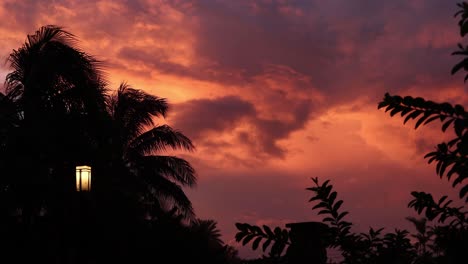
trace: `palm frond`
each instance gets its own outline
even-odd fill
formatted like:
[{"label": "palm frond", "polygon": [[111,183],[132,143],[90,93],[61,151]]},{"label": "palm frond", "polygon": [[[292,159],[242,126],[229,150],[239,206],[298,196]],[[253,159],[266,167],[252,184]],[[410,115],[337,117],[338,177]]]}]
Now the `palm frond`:
[{"label": "palm frond", "polygon": [[110,99],[108,105],[109,110],[115,120],[126,134],[122,136],[125,141],[129,142],[137,135],[141,134],[146,127],[150,126],[154,126],[153,119],[155,117],[165,117],[168,110],[168,106],[166,99],[151,95],[142,91],[131,88],[128,84],[122,83],[117,91]]},{"label": "palm frond", "polygon": [[14,71],[6,76],[6,83],[10,83],[16,81],[24,82],[26,76],[30,71],[34,64],[41,52],[48,44],[56,42],[61,43],[68,46],[73,47],[76,42],[75,36],[72,34],[64,30],[60,27],[51,25],[41,27],[34,35],[28,35],[27,40],[20,49],[13,51],[8,58],[7,62]]},{"label": "palm frond", "polygon": [[20,49],[13,51],[8,58],[7,61],[13,69],[20,72],[26,69],[24,63],[28,61],[26,58],[36,53],[40,52],[42,48],[46,45],[51,42],[58,42],[62,43],[66,45],[72,46],[76,43],[76,39],[74,35],[66,31],[61,27],[51,25],[41,27],[34,35],[28,35],[27,40]]},{"label": "palm frond", "polygon": [[170,126],[166,125],[160,125],[162,126],[157,126],[152,129],[147,131],[140,135],[131,142],[130,147],[131,151],[140,154],[140,155],[151,154],[157,151],[165,151],[168,147],[172,149],[183,149],[189,151],[196,149],[190,139],[177,130],[173,130]]},{"label": "palm frond", "polygon": [[64,28],[59,26],[53,25],[42,26],[34,35],[28,35],[27,40],[26,47],[33,47],[35,46],[42,47],[42,45],[51,41],[57,41],[72,46],[75,44],[76,40],[75,36],[69,32],[64,30]]},{"label": "palm frond", "polygon": [[[19,49],[12,52],[7,61],[13,71],[6,76],[5,84],[6,92],[24,100],[18,100],[23,104],[27,104],[29,112],[39,110],[36,108],[53,108],[55,103],[60,106],[70,106],[69,101],[78,102],[73,105],[82,107],[74,110],[81,111],[85,109],[91,112],[95,112],[104,106],[105,90],[105,82],[101,68],[101,62],[75,47],[76,41],[75,37],[70,33],[57,26],[46,26],[39,29],[35,35],[29,35],[25,44]],[[79,98],[68,98],[63,95],[69,90],[78,90]],[[61,94],[61,100],[54,100]],[[53,109],[55,111],[68,109]],[[62,99],[66,101],[64,105]]]},{"label": "palm frond", "polygon": [[158,200],[162,198],[171,203],[179,209],[183,216],[189,219],[195,216],[191,201],[189,199],[183,191],[181,187],[175,183],[163,177],[152,177],[149,175],[144,175],[144,178],[149,187],[150,190],[153,195],[153,198]]},{"label": "palm frond", "polygon": [[197,219],[194,221],[192,221],[191,226],[192,231],[198,233],[204,237],[209,241],[219,246],[225,245],[221,238],[221,233],[219,229],[217,227],[217,222],[213,220],[209,220]]},{"label": "palm frond", "polygon": [[193,187],[196,183],[197,179],[195,169],[184,159],[173,156],[161,156],[143,156],[140,161],[146,170],[150,170],[158,175],[162,175],[166,177],[170,178],[183,185]]}]

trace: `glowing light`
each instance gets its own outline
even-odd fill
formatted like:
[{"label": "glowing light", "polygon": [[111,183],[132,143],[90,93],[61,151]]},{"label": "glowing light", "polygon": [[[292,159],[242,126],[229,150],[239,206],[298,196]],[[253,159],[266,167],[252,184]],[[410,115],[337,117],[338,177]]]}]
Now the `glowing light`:
[{"label": "glowing light", "polygon": [[76,187],[77,191],[90,191],[91,189],[91,167],[89,166],[77,166],[76,169]]}]

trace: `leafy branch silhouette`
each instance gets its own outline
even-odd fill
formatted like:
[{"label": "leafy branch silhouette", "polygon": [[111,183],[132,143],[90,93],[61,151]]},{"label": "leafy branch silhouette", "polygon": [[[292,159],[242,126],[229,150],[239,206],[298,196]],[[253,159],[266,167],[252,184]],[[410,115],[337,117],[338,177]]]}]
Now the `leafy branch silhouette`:
[{"label": "leafy branch silhouette", "polygon": [[333,185],[329,185],[329,179],[320,184],[318,178],[311,178],[316,186],[306,189],[312,191],[316,194],[309,200],[319,202],[311,209],[319,209],[319,215],[323,214],[327,216],[322,220],[329,225],[329,236],[323,239],[329,239],[327,244],[331,247],[339,247],[342,251],[344,258],[344,263],[387,263],[383,261],[391,260],[397,257],[404,259],[411,259],[414,255],[410,241],[408,237],[409,231],[395,229],[394,233],[388,233],[381,235],[384,228],[376,229],[370,227],[368,233],[354,233],[349,231],[353,223],[343,220],[350,213],[346,211],[340,211],[343,201],[337,199],[337,192],[333,190]]},{"label": "leafy branch silhouette", "polygon": [[[324,183],[319,183],[318,178],[312,178],[315,186],[306,189],[315,193],[309,202],[317,202],[311,209],[318,210],[318,215],[324,215],[323,222],[329,226],[329,236],[326,245],[333,247],[341,247],[344,259],[343,263],[434,263],[440,259],[444,263],[451,263],[466,254],[466,236],[468,228],[468,212],[462,212],[463,207],[455,207],[450,205],[454,202],[444,195],[436,202],[431,194],[423,192],[412,192],[413,200],[407,205],[421,214],[424,210],[427,219],[431,221],[436,219],[440,224],[450,220],[450,225],[430,227],[426,225],[426,219],[420,220],[411,217],[407,218],[417,226],[419,234],[411,236],[418,240],[414,245],[410,244],[409,231],[396,229],[392,232],[383,234],[383,228],[379,229],[370,228],[368,233],[353,233],[349,230],[353,224],[344,220],[348,212],[339,210],[344,202],[337,199],[337,193],[327,179]],[[437,145],[436,149],[425,156],[429,164],[436,163],[436,173],[441,178],[445,177],[452,182],[453,187],[460,185],[459,197],[468,203],[468,182],[463,182],[468,176],[468,114],[462,105],[446,103],[438,103],[418,97],[414,98],[410,96],[403,97],[386,93],[383,100],[378,104],[378,109],[384,108],[392,117],[398,114],[404,118],[404,125],[410,120],[415,120],[415,129],[435,121],[440,121],[442,131],[446,132],[449,128],[453,128],[455,137],[447,142],[443,142]],[[269,233],[270,228],[266,226],[261,227],[244,224],[235,224],[240,231],[236,236],[236,241],[242,241],[244,246],[252,240],[252,248],[257,249],[262,239],[266,240],[262,248],[266,250],[273,240],[284,245],[291,244],[290,240],[280,240],[284,237],[273,235],[277,232]],[[468,81],[468,45],[457,44],[459,49],[451,54],[462,56],[462,60],[451,69],[452,76],[463,69],[466,73],[464,81]],[[454,16],[461,17],[459,21],[460,33],[462,37],[468,34],[468,3],[464,2],[457,4],[461,9]],[[278,234],[282,233],[281,228],[277,227]],[[282,253],[275,252],[278,256]]]},{"label": "leafy branch silhouette", "polygon": [[[461,17],[458,23],[459,28],[461,37],[464,37],[468,32],[468,3],[464,2],[462,3],[457,3],[457,6],[461,9],[455,13],[454,17],[458,17],[459,16]],[[459,70],[463,69],[468,72],[468,58],[464,58],[463,60],[458,63],[452,68],[451,73],[452,75],[459,71]],[[464,47],[461,43],[458,44],[459,50],[452,53],[452,55],[457,55],[468,56],[468,46]],[[466,74],[464,79],[465,83],[468,79],[468,74]]]},{"label": "leafy branch silhouette", "polygon": [[438,222],[443,223],[450,218],[452,219],[449,225],[456,227],[461,227],[468,226],[468,212],[462,212],[463,206],[458,207],[454,207],[448,206],[454,201],[450,200],[447,200],[448,196],[442,196],[437,203],[435,202],[431,194],[423,192],[412,192],[411,194],[414,198],[408,205],[409,208],[414,208],[420,215],[425,209],[425,216],[431,221],[438,218]]},{"label": "leafy branch silhouette", "polygon": [[[315,186],[305,189],[311,191],[315,194],[310,198],[309,202],[317,202],[311,210],[318,210],[318,215],[324,215],[323,222],[327,224],[328,228],[327,233],[321,237],[323,244],[327,247],[340,248],[345,259],[343,263],[351,264],[374,263],[395,263],[391,261],[404,261],[401,263],[408,263],[416,255],[408,237],[409,231],[395,229],[395,231],[390,233],[382,234],[383,228],[379,229],[370,228],[368,233],[354,233],[350,231],[352,223],[344,220],[349,212],[340,210],[344,200],[337,199],[338,195],[333,189],[333,185],[330,184],[330,179],[320,183],[317,177],[311,178]],[[241,243],[245,246],[252,241],[252,249],[257,250],[262,242],[262,251],[269,251],[269,256],[273,258],[279,258],[282,256],[284,249],[292,244],[288,230],[277,227],[273,229],[265,225],[261,227],[243,223],[236,223],[236,226],[239,231],[236,235],[236,241]]]},{"label": "leafy branch silhouette", "polygon": [[[436,150],[425,155],[429,163],[436,161],[436,173],[441,178],[445,177],[450,181],[453,176],[457,174],[451,186],[455,187],[463,182],[468,176],[468,114],[461,105],[457,105],[453,106],[448,103],[437,103],[425,100],[419,97],[415,98],[408,96],[403,98],[400,96],[392,96],[386,93],[382,102],[379,103],[378,108],[386,107],[385,112],[390,111],[390,116],[394,116],[398,113],[405,118],[404,123],[411,119],[417,119],[415,126],[415,130],[421,125],[425,125],[435,120],[440,120],[442,123],[442,131],[445,132],[453,123],[453,126],[456,137],[448,142],[444,142],[438,145]],[[467,196],[465,201],[468,202],[468,182],[460,189],[459,196],[461,199]]]},{"label": "leafy branch silhouette", "polygon": [[[319,201],[311,210],[319,209],[318,216],[323,214],[327,215],[322,221],[329,224],[331,234],[333,234],[336,238],[341,239],[345,237],[348,234],[352,224],[349,222],[343,220],[344,217],[350,213],[346,211],[342,212],[338,211],[343,203],[343,200],[336,200],[337,196],[337,192],[333,190],[333,185],[328,185],[331,180],[327,180],[320,185],[318,178],[316,177],[311,179],[315,185],[315,186],[306,189],[316,193],[308,202]],[[338,246],[338,240],[335,240],[330,246]]]},{"label": "leafy branch silhouette", "polygon": [[269,253],[270,257],[280,257],[287,245],[291,244],[289,237],[289,232],[287,229],[283,229],[279,227],[275,227],[273,230],[269,227],[263,224],[263,230],[258,226],[245,223],[236,223],[235,225],[239,231],[236,235],[235,238],[237,242],[241,242],[244,246],[253,240],[252,249],[255,250],[259,247],[261,241],[264,240],[262,247],[264,253],[269,247],[271,245]]}]

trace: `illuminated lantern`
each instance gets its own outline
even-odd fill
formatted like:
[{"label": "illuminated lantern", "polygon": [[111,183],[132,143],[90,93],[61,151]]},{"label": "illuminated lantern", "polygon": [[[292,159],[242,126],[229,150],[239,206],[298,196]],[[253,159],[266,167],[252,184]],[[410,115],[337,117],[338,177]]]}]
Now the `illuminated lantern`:
[{"label": "illuminated lantern", "polygon": [[90,191],[91,189],[91,167],[89,166],[76,166],[76,187],[77,191]]}]

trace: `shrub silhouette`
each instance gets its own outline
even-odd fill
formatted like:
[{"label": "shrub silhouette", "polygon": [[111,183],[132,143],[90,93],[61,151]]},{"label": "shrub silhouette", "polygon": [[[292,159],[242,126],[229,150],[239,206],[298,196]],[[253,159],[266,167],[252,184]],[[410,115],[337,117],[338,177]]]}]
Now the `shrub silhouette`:
[{"label": "shrub silhouette", "polygon": [[[309,201],[318,203],[311,209],[321,210],[317,213],[326,217],[321,221],[329,226],[329,235],[322,238],[331,247],[338,247],[341,251],[344,258],[343,263],[465,263],[468,259],[465,254],[468,247],[468,213],[463,206],[454,207],[449,205],[454,201],[443,195],[437,202],[430,193],[415,191],[411,193],[414,199],[409,202],[408,207],[412,208],[419,214],[424,213],[426,218],[418,219],[411,217],[406,218],[415,225],[418,233],[411,236],[417,239],[417,243],[411,244],[408,230],[396,230],[392,233],[382,234],[383,228],[377,229],[370,228],[369,233],[352,233],[350,229],[353,223],[343,220],[349,212],[339,210],[343,202],[342,200],[336,201],[337,194],[328,180],[320,185],[317,178],[313,178],[314,186],[308,189],[316,194]],[[452,126],[456,137],[449,141],[438,144],[436,150],[427,154],[428,163],[436,162],[436,174],[441,178],[445,177],[452,182],[453,188],[462,185],[458,197],[468,203],[468,182],[464,181],[468,178],[468,114],[460,104],[453,105],[449,103],[438,103],[419,97],[414,98],[410,96],[392,96],[387,93],[378,105],[378,109],[384,108],[392,117],[398,114],[404,118],[404,124],[411,120],[415,120],[415,129],[437,120],[441,122],[441,128],[444,133]],[[270,261],[284,262],[285,258],[280,257],[285,247],[292,244],[286,235],[280,236],[283,232],[287,234],[287,230],[276,227],[277,232],[271,233],[267,231],[272,229],[266,226],[260,227],[237,223],[238,231],[235,239],[245,245],[252,241],[252,247],[255,251],[263,239],[262,251],[269,252],[269,258],[264,256],[266,264]],[[463,38],[468,32],[468,3],[464,2],[456,5],[461,9],[455,13],[455,17],[460,17],[459,24],[460,34]],[[451,73],[454,74],[462,70],[468,72],[468,46],[458,44],[459,50],[451,54],[465,57],[453,67]],[[433,226],[426,225],[428,221],[436,220],[437,224]],[[274,246],[268,249],[273,240]],[[467,72],[464,81],[468,80]]]}]

